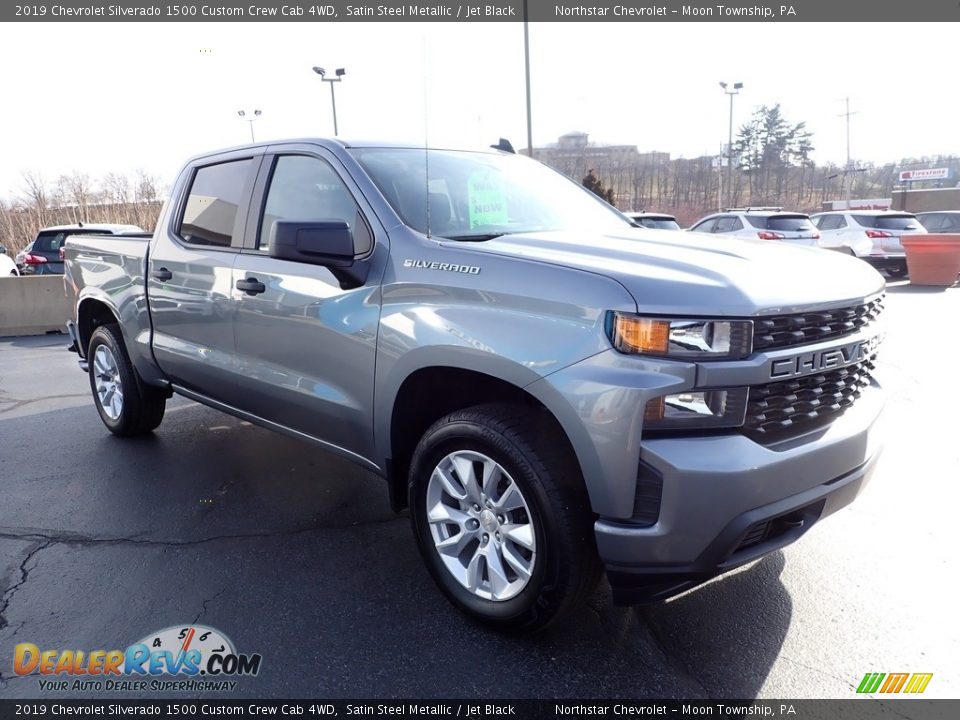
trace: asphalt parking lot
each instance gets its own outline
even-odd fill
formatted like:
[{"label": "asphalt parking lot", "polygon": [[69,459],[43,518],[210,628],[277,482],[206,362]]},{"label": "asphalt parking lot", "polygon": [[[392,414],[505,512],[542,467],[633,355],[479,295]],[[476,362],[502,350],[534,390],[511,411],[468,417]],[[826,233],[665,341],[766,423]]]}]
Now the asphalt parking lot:
[{"label": "asphalt parking lot", "polygon": [[[898,283],[890,288],[880,378],[888,386],[887,449],[872,483],[854,505],[821,523],[795,545],[667,603],[636,609],[613,607],[605,583],[570,622],[538,636],[517,639],[488,632],[462,617],[442,598],[419,561],[406,516],[391,513],[382,481],[316,449],[181,399],[172,400],[164,423],[152,437],[119,441],[102,428],[85,380],[61,335],[0,340],[0,697],[41,697],[36,678],[12,674],[12,650],[18,642],[59,649],[120,649],[163,627],[198,622],[220,629],[241,651],[264,656],[260,675],[240,680],[234,696],[273,698],[422,697],[506,698],[851,697],[865,672],[933,672],[926,697],[959,697],[960,624],[956,623],[960,492],[960,432],[956,360],[960,355],[960,289],[927,290]],[[58,697],[97,696],[67,692]]]}]

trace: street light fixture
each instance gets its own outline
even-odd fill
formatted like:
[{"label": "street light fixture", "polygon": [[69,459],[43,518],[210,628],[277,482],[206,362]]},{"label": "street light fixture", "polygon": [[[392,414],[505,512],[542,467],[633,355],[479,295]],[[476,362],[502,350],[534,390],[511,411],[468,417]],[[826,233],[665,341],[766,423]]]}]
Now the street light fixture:
[{"label": "street light fixture", "polygon": [[331,97],[333,118],[334,130],[334,135],[338,136],[338,130],[336,108],[334,88],[334,83],[341,81],[346,72],[344,68],[337,68],[335,71],[335,77],[330,78],[326,77],[326,70],[318,66],[313,66],[313,71],[321,76],[322,81],[330,83]]},{"label": "street light fixture", "polygon": [[251,142],[255,142],[253,123],[262,115],[262,111],[258,109],[254,109],[251,117],[248,117],[245,110],[239,110],[237,113],[239,118],[248,122],[250,128]]},{"label": "street light fixture", "polygon": [[725,81],[719,83],[723,90],[730,98],[729,124],[728,133],[727,160],[727,194],[728,198],[727,205],[729,207],[733,205],[732,180],[732,139],[733,117],[733,98],[745,85],[741,82],[734,83],[732,90],[728,89],[728,85]]}]

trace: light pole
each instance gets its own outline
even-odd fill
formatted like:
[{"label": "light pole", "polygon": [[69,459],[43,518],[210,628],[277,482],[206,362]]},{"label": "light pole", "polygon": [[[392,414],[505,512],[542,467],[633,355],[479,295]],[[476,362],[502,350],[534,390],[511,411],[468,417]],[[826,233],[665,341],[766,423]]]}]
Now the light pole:
[{"label": "light pole", "polygon": [[732,139],[733,117],[733,99],[745,85],[742,82],[734,83],[732,90],[728,89],[728,85],[725,81],[719,83],[723,90],[730,98],[728,138],[727,157],[727,195],[728,199],[727,206],[731,207],[733,202],[732,183]]},{"label": "light pole", "polygon": [[313,71],[321,76],[322,81],[330,83],[331,97],[333,118],[334,130],[334,135],[338,136],[338,130],[336,108],[334,88],[334,83],[341,81],[346,72],[344,68],[337,68],[335,71],[335,77],[331,78],[326,77],[326,70],[318,66],[313,66]]},{"label": "light pole", "polygon": [[532,141],[532,122],[530,68],[528,8],[527,0],[523,0],[524,51],[525,67],[526,103],[527,129],[527,140],[529,157],[533,159],[534,155]]},{"label": "light pole", "polygon": [[261,115],[263,111],[256,109],[252,111],[252,116],[248,118],[245,110],[239,110],[237,113],[239,118],[248,122],[250,128],[251,142],[255,142],[253,124]]}]

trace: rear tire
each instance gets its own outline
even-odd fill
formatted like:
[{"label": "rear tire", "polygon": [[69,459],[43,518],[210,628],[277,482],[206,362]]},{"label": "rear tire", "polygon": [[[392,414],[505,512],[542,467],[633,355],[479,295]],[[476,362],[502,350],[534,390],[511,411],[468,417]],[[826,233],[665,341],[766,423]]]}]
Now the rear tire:
[{"label": "rear tire", "polygon": [[429,427],[418,445],[411,462],[409,500],[413,530],[429,572],[448,599],[465,613],[495,628],[523,632],[543,629],[583,601],[599,579],[601,569],[595,546],[592,512],[578,464],[556,425],[546,414],[520,405],[483,405],[451,413]]},{"label": "rear tire", "polygon": [[889,266],[885,269],[888,275],[893,278],[901,278],[907,275],[907,268],[904,266]]},{"label": "rear tire", "polygon": [[161,390],[142,383],[129,359],[119,327],[115,324],[97,326],[91,337],[86,357],[88,362],[88,375],[96,406],[104,425],[113,433],[119,436],[128,437],[149,433],[161,423],[165,409],[166,397]]}]

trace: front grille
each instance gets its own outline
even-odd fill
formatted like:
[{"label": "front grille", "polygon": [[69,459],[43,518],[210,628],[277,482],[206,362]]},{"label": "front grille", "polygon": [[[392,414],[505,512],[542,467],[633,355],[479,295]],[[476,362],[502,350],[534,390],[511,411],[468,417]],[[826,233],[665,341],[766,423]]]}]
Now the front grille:
[{"label": "front grille", "polygon": [[754,336],[753,347],[754,351],[788,347],[841,337],[854,333],[877,319],[884,308],[882,295],[871,302],[839,309],[760,318],[754,320]]},{"label": "front grille", "polygon": [[793,434],[811,429],[828,422],[851,405],[870,383],[874,366],[871,358],[857,364],[834,370],[804,377],[750,387],[744,432],[758,440],[776,440],[786,434]]}]

